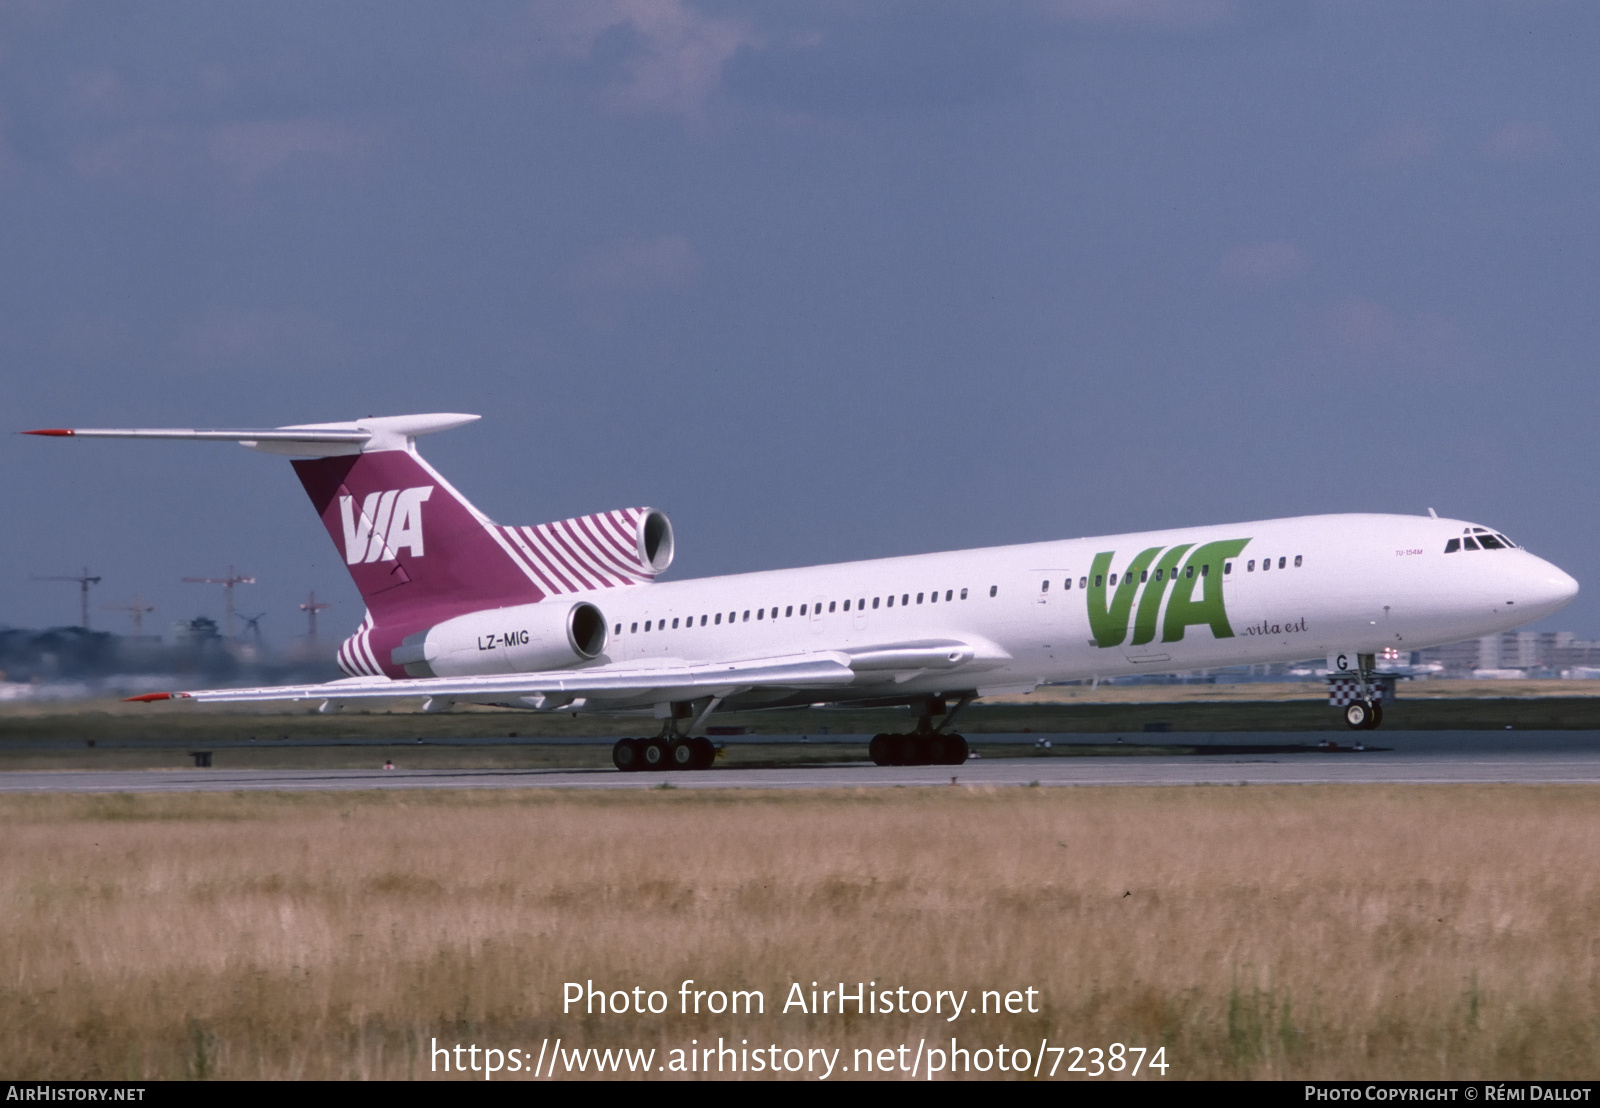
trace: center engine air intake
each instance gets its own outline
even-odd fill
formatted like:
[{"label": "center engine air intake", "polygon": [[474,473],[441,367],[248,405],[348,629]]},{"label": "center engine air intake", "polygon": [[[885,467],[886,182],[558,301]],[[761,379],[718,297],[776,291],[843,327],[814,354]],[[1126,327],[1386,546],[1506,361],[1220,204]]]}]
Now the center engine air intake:
[{"label": "center engine air intake", "polygon": [[503,674],[563,668],[587,662],[601,655],[608,641],[605,615],[588,600],[567,604],[555,600],[459,616],[407,637],[392,653],[392,662],[413,677],[452,677]]}]

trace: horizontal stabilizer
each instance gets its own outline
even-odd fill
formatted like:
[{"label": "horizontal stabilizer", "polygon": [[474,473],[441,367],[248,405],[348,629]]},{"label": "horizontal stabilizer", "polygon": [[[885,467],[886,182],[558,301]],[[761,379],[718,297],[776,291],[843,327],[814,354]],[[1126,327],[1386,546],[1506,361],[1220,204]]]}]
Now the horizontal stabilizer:
[{"label": "horizontal stabilizer", "polygon": [[368,418],[351,422],[301,425],[264,429],[193,429],[171,428],[70,429],[64,428],[31,430],[20,433],[51,437],[117,438],[211,441],[232,441],[264,452],[296,456],[325,457],[383,450],[407,449],[415,436],[458,427],[481,418],[475,415],[455,413],[426,414]]}]

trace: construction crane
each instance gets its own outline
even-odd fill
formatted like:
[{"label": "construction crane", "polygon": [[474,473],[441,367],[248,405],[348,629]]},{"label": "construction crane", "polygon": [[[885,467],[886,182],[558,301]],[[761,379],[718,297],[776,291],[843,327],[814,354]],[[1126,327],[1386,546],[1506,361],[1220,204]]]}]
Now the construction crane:
[{"label": "construction crane", "polygon": [[142,597],[135,592],[132,604],[110,604],[102,605],[103,610],[113,610],[129,612],[132,621],[134,638],[142,638],[142,621],[143,615],[156,610],[154,606],[143,605]]},{"label": "construction crane", "polygon": [[299,605],[299,609],[307,613],[308,621],[308,646],[314,648],[317,641],[317,616],[319,612],[332,606],[331,602],[318,602],[314,590],[309,592],[307,601]]},{"label": "construction crane", "polygon": [[79,583],[81,595],[81,621],[80,626],[85,630],[90,629],[89,616],[89,590],[92,585],[100,583],[102,578],[98,576],[91,576],[85,566],[80,575],[35,576],[31,579],[38,581],[70,581]]},{"label": "construction crane", "polygon": [[185,577],[180,580],[186,583],[196,583],[222,585],[225,593],[226,637],[231,640],[234,638],[235,613],[234,588],[240,584],[256,584],[256,578],[237,574],[234,566],[229,565],[227,576],[219,578],[207,577]]}]

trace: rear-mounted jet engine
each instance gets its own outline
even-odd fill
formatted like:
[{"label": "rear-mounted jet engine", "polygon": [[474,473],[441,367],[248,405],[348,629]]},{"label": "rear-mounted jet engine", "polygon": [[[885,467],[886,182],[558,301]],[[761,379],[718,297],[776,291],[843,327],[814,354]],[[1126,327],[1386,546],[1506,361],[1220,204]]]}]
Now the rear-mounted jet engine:
[{"label": "rear-mounted jet engine", "polygon": [[459,616],[407,637],[392,651],[392,661],[412,677],[455,677],[515,673],[563,668],[596,659],[607,644],[606,618],[592,602],[564,603],[560,598],[540,602]]}]

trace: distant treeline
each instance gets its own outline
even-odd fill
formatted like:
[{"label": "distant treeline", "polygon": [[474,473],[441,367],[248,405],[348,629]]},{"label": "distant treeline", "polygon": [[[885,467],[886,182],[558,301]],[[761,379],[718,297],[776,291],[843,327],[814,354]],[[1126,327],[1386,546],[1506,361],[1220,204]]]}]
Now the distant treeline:
[{"label": "distant treeline", "polygon": [[135,638],[77,627],[38,629],[0,627],[0,681],[23,682],[94,679],[119,674],[166,673],[195,674],[218,684],[244,677],[281,679],[286,675],[303,675],[306,680],[325,680],[340,676],[333,663],[331,645],[324,658],[280,658],[260,656],[247,645],[229,644],[218,635],[214,621],[202,618],[191,622],[188,635],[169,642],[154,638]]}]

